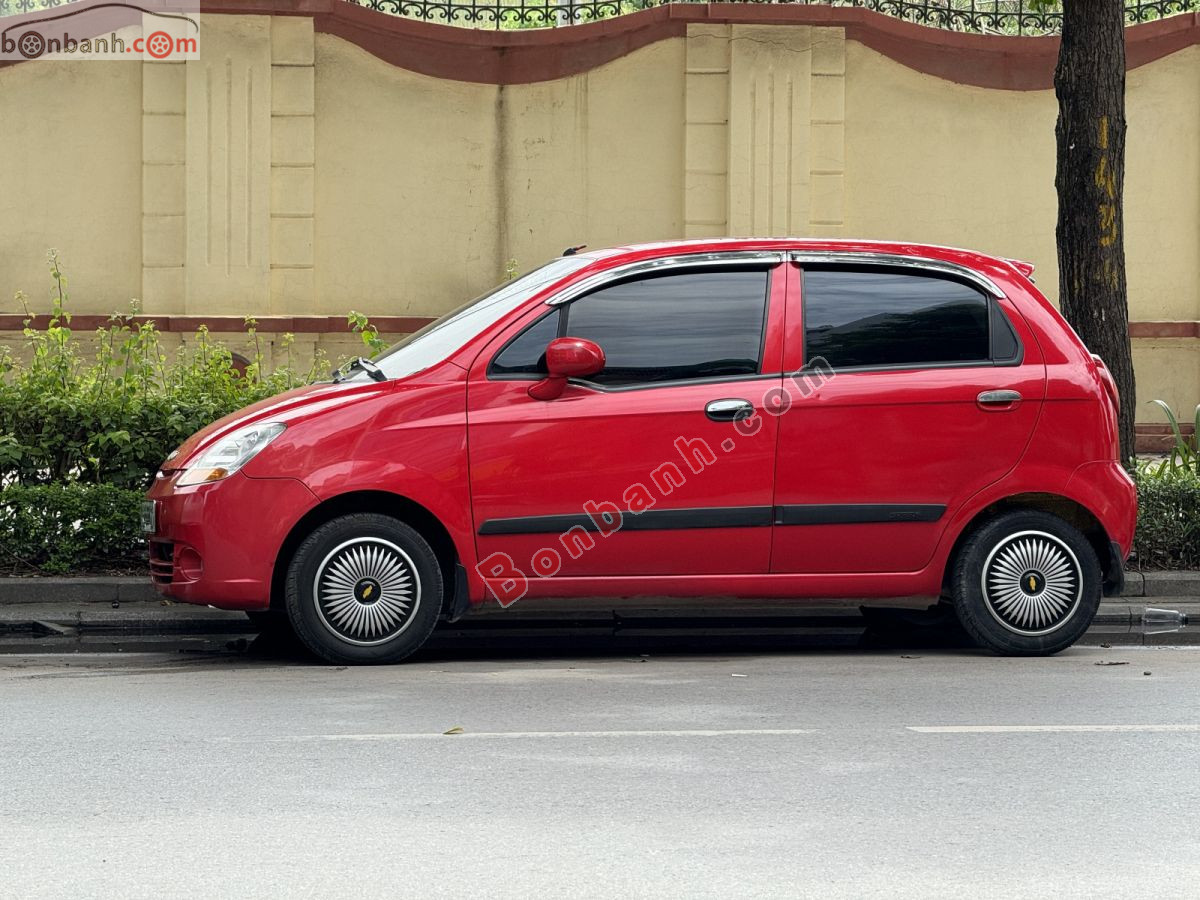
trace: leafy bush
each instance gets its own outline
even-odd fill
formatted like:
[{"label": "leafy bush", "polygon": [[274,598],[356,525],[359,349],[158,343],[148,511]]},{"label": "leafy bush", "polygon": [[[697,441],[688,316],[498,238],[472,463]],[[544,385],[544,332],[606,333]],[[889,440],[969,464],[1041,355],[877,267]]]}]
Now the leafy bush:
[{"label": "leafy bush", "polygon": [[1200,436],[1200,404],[1195,409],[1195,434],[1189,439],[1183,435],[1177,418],[1171,407],[1163,400],[1156,399],[1151,402],[1159,407],[1167,417],[1174,439],[1174,445],[1165,459],[1150,463],[1150,467],[1155,469],[1155,474],[1189,474],[1195,476],[1200,476]]},{"label": "leafy bush", "polygon": [[0,490],[0,563],[11,573],[41,572],[45,574],[63,574],[86,570],[118,571],[145,568],[145,545],[139,522],[139,508],[143,493],[105,484],[78,484],[13,485]]},{"label": "leafy bush", "polygon": [[1171,469],[1144,466],[1136,475],[1139,493],[1139,515],[1134,544],[1139,565],[1144,568],[1200,568],[1200,478],[1194,474],[1159,474]]},{"label": "leafy bush", "polygon": [[[26,315],[21,354],[0,348],[0,572],[59,574],[71,572],[145,570],[145,545],[139,522],[139,503],[159,464],[188,436],[213,421],[254,402],[311,381],[329,372],[328,360],[320,353],[305,371],[292,367],[292,334],[282,336],[283,365],[267,372],[255,318],[245,318],[245,337],[253,357],[243,373],[235,367],[232,353],[201,327],[171,359],[165,354],[154,322],[136,321],[136,302],[127,314],[116,314],[95,335],[94,348],[86,348],[70,327],[68,280],[53,249],[47,257],[53,283],[50,316],[45,328],[33,328],[34,316],[23,293],[15,295]],[[385,344],[366,316],[352,311],[346,324],[372,353]]]},{"label": "leafy bush", "polygon": [[97,331],[94,355],[88,358],[70,327],[67,281],[53,250],[48,259],[54,284],[50,319],[45,329],[35,329],[24,294],[16,294],[28,317],[23,332],[28,360],[18,361],[6,352],[0,363],[0,484],[107,483],[130,489],[145,489],[160,462],[185,438],[212,421],[253,402],[307,382],[327,370],[325,358],[319,356],[308,371],[296,372],[290,364],[291,334],[284,336],[285,365],[265,373],[255,319],[246,318],[246,335],[254,354],[244,374],[236,369],[229,349],[213,341],[203,326],[170,361],[164,352],[154,322],[134,323],[132,314],[111,316],[108,326]]}]

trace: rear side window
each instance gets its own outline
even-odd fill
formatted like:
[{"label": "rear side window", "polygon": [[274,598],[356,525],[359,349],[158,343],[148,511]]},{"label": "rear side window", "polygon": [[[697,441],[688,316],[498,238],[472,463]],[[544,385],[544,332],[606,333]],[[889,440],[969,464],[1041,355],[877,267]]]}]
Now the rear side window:
[{"label": "rear side window", "polygon": [[804,272],[803,297],[806,360],[822,357],[834,368],[908,366],[984,362],[992,359],[989,301],[982,293],[958,281],[885,270],[810,270]]},{"label": "rear side window", "polygon": [[637,278],[601,288],[536,321],[506,345],[494,359],[488,373],[494,377],[545,375],[545,345],[559,335],[585,338],[599,344],[606,356],[606,369],[588,379],[593,384],[621,387],[689,380],[758,375],[760,368],[769,279],[767,270],[704,270]]}]

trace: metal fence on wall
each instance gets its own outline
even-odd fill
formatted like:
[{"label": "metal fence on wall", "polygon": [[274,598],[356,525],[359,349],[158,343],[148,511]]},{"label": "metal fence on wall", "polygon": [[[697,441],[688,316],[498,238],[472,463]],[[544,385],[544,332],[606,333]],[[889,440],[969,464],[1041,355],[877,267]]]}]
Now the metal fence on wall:
[{"label": "metal fence on wall", "polygon": [[[671,2],[701,2],[705,0],[349,0],[357,4],[383,12],[448,25],[503,29],[558,27],[597,21]],[[743,2],[861,7],[905,21],[949,30],[1004,35],[1039,35],[1056,33],[1061,27],[1061,3],[1040,4],[1029,0],[743,0]],[[1200,0],[1126,0],[1126,17],[1130,25],[1200,9]]]},{"label": "metal fence on wall", "polygon": [[[598,21],[671,2],[705,2],[701,0],[346,0],[385,13],[442,24],[476,28],[513,29],[556,27]],[[1057,33],[1061,25],[1061,5],[1055,0],[1047,4],[1029,0],[741,0],[750,3],[798,4],[865,8],[909,22],[956,31],[1006,35],[1037,35]],[[1200,9],[1200,0],[1126,0],[1127,23],[1134,24]],[[64,6],[70,0],[0,0],[0,16]]]}]

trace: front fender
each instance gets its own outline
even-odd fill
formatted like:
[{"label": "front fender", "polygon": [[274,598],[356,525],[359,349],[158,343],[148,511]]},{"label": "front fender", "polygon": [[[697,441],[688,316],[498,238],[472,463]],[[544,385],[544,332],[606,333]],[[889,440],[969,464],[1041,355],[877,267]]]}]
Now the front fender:
[{"label": "front fender", "polygon": [[364,492],[391,494],[417,504],[425,509],[443,525],[449,534],[461,564],[473,575],[476,558],[468,484],[464,466],[461,471],[454,467],[435,470],[427,469],[406,461],[361,460],[350,464],[332,464],[314,472],[304,483],[324,502],[349,494]]}]

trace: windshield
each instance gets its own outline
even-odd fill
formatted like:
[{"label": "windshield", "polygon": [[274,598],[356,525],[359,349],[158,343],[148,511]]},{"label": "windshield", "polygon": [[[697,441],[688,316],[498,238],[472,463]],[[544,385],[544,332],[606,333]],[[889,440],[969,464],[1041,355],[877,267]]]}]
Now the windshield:
[{"label": "windshield", "polygon": [[[373,359],[389,379],[401,378],[419,372],[444,359],[479,333],[515,309],[540,290],[588,265],[592,260],[584,257],[573,256],[559,258],[517,279],[503,283],[487,293],[448,313],[416,332],[402,339]],[[352,375],[360,379],[367,376],[359,370]]]}]

